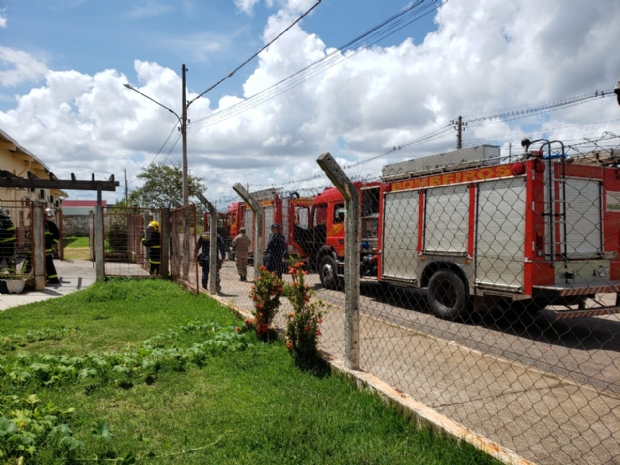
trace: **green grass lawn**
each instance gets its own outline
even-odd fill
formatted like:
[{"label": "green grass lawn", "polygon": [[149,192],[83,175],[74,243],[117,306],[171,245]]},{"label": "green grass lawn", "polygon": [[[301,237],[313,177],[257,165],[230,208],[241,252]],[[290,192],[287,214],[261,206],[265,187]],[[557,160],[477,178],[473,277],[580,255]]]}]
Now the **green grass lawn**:
[{"label": "green grass lawn", "polygon": [[66,248],[85,248],[89,247],[89,236],[65,236],[63,239],[63,243]]},{"label": "green grass lawn", "polygon": [[64,255],[64,259],[71,260],[88,260],[90,257],[89,240],[89,236],[65,236],[63,239]]},{"label": "green grass lawn", "polygon": [[70,463],[233,464],[487,464],[499,463],[471,446],[415,427],[371,393],[357,391],[353,384],[339,376],[317,377],[296,368],[283,343],[265,344],[257,341],[253,333],[236,330],[242,325],[230,311],[205,295],[194,296],[171,282],[155,280],[109,280],[67,296],[0,312],[0,463],[16,463],[16,457],[25,456],[25,463],[50,464]]}]

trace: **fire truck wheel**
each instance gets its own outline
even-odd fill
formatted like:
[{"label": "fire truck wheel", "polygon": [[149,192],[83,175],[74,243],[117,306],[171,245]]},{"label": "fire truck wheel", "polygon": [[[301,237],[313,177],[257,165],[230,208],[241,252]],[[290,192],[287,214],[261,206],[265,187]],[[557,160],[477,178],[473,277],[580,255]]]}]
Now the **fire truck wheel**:
[{"label": "fire truck wheel", "polygon": [[319,273],[322,286],[326,289],[336,290],[339,288],[340,280],[337,273],[338,270],[336,261],[329,255],[324,255],[321,259],[319,267]]},{"label": "fire truck wheel", "polygon": [[440,318],[450,320],[455,320],[465,315],[467,306],[468,298],[463,281],[453,272],[446,269],[442,269],[433,274],[429,281],[428,290],[428,295],[429,305],[434,315]]}]

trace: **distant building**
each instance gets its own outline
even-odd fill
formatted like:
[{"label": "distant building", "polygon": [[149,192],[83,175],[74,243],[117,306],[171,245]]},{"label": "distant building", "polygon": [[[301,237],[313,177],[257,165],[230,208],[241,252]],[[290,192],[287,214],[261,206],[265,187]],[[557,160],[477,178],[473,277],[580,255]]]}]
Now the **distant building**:
[{"label": "distant building", "polygon": [[[97,204],[97,200],[64,200],[62,204],[62,211],[64,216],[69,215],[83,215],[88,216],[90,212],[95,212],[95,208]],[[102,200],[102,205],[105,210],[107,207],[107,201]]]},{"label": "distant building", "polygon": [[[48,167],[38,158],[19,144],[5,132],[0,129],[0,176],[7,177],[17,177],[26,178],[34,176],[43,179],[48,179],[50,171]],[[68,196],[64,191],[55,189],[0,188],[0,203],[7,207],[9,203],[16,207],[19,202],[38,200],[44,202],[46,207],[58,208],[63,200]]]},{"label": "distant building", "polygon": [[[63,234],[66,236],[88,236],[90,229],[90,217],[92,212],[93,216],[96,209],[97,201],[95,200],[64,200],[62,204],[63,221],[64,229]],[[102,199],[102,205],[105,210],[108,206],[106,201]]]}]

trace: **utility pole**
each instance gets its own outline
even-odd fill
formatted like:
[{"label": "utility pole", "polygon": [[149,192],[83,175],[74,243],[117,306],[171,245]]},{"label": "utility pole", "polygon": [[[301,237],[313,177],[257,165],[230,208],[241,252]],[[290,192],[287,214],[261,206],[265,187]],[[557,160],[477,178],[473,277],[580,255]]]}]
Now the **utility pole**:
[{"label": "utility pole", "polygon": [[457,150],[462,148],[462,116],[458,116],[457,129],[457,144],[456,146]]},{"label": "utility pole", "polygon": [[182,136],[182,196],[183,206],[188,206],[188,180],[187,157],[187,109],[192,102],[186,102],[186,73],[188,70],[183,63],[182,68],[182,115],[181,117],[174,111],[154,99],[132,87],[128,84],[124,84],[125,87],[145,97],[176,116],[179,123]]},{"label": "utility pole", "polygon": [[124,169],[124,173],[125,189],[125,206],[127,206],[128,196],[128,187],[127,182],[126,169]]},{"label": "utility pole", "polygon": [[184,63],[182,66],[182,119],[181,123],[182,141],[182,198],[183,206],[188,206],[188,182],[187,159],[187,109],[189,105],[186,99],[186,73],[187,69]]}]

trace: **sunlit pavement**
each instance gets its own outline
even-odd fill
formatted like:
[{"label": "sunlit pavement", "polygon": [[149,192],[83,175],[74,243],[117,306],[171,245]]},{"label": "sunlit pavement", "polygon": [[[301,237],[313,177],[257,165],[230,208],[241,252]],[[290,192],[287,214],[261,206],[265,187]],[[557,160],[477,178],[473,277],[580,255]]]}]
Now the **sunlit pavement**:
[{"label": "sunlit pavement", "polygon": [[59,297],[83,289],[96,281],[96,276],[94,263],[89,261],[53,260],[60,279],[60,284],[51,284],[41,291],[27,290],[19,294],[0,294],[0,311],[10,308],[18,306],[46,300],[50,298]]}]

